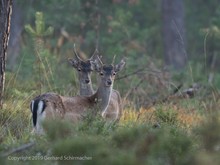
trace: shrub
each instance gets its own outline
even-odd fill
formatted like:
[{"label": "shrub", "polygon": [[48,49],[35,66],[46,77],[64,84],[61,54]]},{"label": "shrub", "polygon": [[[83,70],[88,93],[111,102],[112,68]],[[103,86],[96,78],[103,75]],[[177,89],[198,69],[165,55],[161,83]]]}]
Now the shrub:
[{"label": "shrub", "polygon": [[177,121],[177,112],[171,108],[167,107],[165,108],[167,109],[163,109],[162,107],[159,107],[156,112],[155,114],[158,120],[159,121],[163,123],[167,123],[172,125],[176,123]]}]

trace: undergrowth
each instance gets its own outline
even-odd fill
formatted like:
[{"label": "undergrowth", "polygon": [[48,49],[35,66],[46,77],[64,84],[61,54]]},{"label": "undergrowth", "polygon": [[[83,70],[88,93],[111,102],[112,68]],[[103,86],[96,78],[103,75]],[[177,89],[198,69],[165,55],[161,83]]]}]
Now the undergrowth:
[{"label": "undergrowth", "polygon": [[[89,114],[83,118],[83,120],[76,124],[63,120],[53,120],[44,122],[45,135],[41,136],[37,136],[30,133],[32,128],[31,119],[31,114],[28,106],[28,99],[25,101],[19,97],[13,101],[6,101],[0,116],[0,143],[1,141],[0,150],[1,156],[0,160],[1,164],[55,164],[53,163],[63,164],[64,159],[66,164],[107,164],[132,164],[199,164],[207,164],[210,162],[217,165],[220,161],[218,156],[220,152],[220,119],[218,111],[214,109],[210,112],[203,109],[200,111],[198,104],[189,99],[183,100],[181,104],[173,103],[159,104],[149,108],[141,108],[136,110],[131,107],[125,108],[121,119],[118,123],[109,123],[104,121],[100,116],[96,116]],[[35,143],[32,147],[16,152],[12,150],[31,142]],[[216,107],[220,102],[216,101]],[[14,159],[20,159],[18,162]],[[183,105],[188,104],[188,106]]]},{"label": "undergrowth", "polygon": [[[64,164],[132,164],[153,164],[157,165],[168,164],[190,164],[194,165],[207,164],[219,164],[220,144],[220,119],[219,108],[220,104],[219,97],[219,91],[211,86],[203,88],[200,93],[191,98],[182,98],[168,99],[150,104],[137,104],[136,100],[146,101],[142,95],[139,100],[139,95],[135,96],[135,90],[128,95],[133,95],[134,100],[128,97],[123,98],[124,105],[122,117],[118,122],[107,122],[100,116],[90,113],[84,116],[82,121],[78,123],[73,123],[63,120],[56,120],[46,121],[44,124],[45,135],[39,136],[31,134],[32,128],[31,114],[29,105],[32,98],[40,93],[36,89],[34,80],[30,81],[22,81],[13,74],[7,74],[7,85],[5,96],[4,107],[1,111],[0,116],[0,164]],[[77,88],[75,87],[68,91],[68,83],[66,88],[54,88],[53,91],[63,95],[75,95]],[[19,150],[17,149],[27,144],[34,144],[30,147]],[[45,85],[41,92],[46,92],[50,89]]]}]

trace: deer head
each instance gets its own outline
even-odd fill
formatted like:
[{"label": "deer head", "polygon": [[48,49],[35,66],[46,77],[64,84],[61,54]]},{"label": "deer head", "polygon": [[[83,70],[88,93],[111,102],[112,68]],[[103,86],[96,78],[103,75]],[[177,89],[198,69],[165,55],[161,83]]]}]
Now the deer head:
[{"label": "deer head", "polygon": [[113,84],[115,77],[115,76],[118,72],[122,70],[125,65],[125,59],[123,58],[120,62],[119,64],[115,65],[113,63],[109,65],[103,64],[99,56],[97,56],[97,59],[96,57],[95,62],[93,62],[95,67],[94,67],[97,73],[98,72],[100,76],[102,82],[104,82],[103,85],[104,83],[106,87],[111,87]]},{"label": "deer head", "polygon": [[77,53],[75,49],[75,45],[74,47],[74,52],[75,58],[71,59],[68,59],[70,63],[78,72],[80,80],[80,83],[86,84],[90,84],[91,82],[91,73],[94,69],[93,61],[95,60],[96,56],[96,55],[98,52],[97,48],[91,57],[89,58],[91,59],[85,60],[81,59],[79,55]]}]

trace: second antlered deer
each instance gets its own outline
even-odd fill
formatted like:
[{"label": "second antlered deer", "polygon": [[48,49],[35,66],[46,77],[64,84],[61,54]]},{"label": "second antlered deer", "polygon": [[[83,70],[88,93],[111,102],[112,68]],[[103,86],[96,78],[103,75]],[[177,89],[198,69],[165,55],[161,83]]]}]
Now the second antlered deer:
[{"label": "second antlered deer", "polygon": [[75,49],[75,44],[74,46],[74,50],[75,58],[71,59],[69,59],[69,61],[73,67],[77,70],[79,79],[80,91],[80,95],[83,96],[89,96],[93,94],[94,92],[92,85],[91,78],[91,74],[94,69],[93,65],[93,61],[95,61],[96,54],[98,53],[96,49],[92,56],[92,57],[87,60],[82,60],[78,54],[77,53]]}]

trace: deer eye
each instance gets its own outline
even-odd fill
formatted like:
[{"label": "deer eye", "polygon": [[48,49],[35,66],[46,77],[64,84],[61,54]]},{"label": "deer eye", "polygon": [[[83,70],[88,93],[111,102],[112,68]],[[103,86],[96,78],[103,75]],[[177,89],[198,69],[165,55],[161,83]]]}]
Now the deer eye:
[{"label": "deer eye", "polygon": [[111,73],[115,76],[116,74],[116,72]]},{"label": "deer eye", "polygon": [[104,75],[103,72],[100,72],[100,75],[103,76]]},{"label": "deer eye", "polygon": [[78,71],[81,71],[81,68],[78,68]]}]

